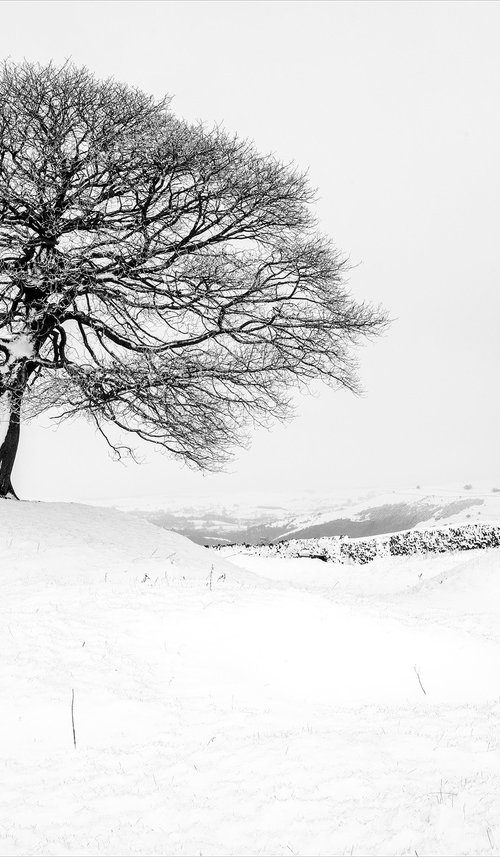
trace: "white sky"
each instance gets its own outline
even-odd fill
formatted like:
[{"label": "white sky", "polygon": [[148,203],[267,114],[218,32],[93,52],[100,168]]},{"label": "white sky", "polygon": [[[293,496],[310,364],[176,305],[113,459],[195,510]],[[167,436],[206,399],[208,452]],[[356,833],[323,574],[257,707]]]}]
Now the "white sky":
[{"label": "white sky", "polygon": [[25,428],[14,482],[21,496],[74,498],[162,493],[166,495],[253,491],[327,490],[362,485],[405,485],[482,480],[500,484],[498,376],[499,357],[500,198],[499,189],[500,117],[500,4],[488,2],[348,2],[43,2],[1,3],[0,56],[43,61],[71,58],[102,77],[110,75],[157,95],[174,95],[173,109],[188,120],[200,118],[254,139],[258,147],[309,169],[312,183],[319,188],[321,225],[357,266],[349,276],[355,296],[384,304],[395,321],[385,338],[367,346],[360,355],[364,398],[320,388],[316,398],[299,398],[297,419],[287,426],[256,434],[251,450],[239,453],[228,475],[203,477],[153,451],[141,467],[112,464],[105,447],[86,424],[68,424],[56,432],[38,425]]}]

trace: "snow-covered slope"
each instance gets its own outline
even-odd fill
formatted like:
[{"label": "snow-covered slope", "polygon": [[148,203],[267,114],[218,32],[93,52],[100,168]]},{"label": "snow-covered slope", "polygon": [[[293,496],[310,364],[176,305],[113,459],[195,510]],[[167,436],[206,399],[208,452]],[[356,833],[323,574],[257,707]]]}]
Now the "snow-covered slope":
[{"label": "snow-covered slope", "polygon": [[134,582],[145,576],[154,581],[159,578],[167,580],[180,579],[186,582],[197,579],[208,580],[209,576],[226,574],[241,577],[241,573],[177,533],[169,532],[120,511],[76,504],[58,503],[14,502],[0,499],[0,564],[7,581],[19,574],[34,577],[42,582],[91,583],[119,581],[124,577]]},{"label": "snow-covered slope", "polygon": [[293,526],[280,535],[280,539],[297,538],[312,538],[345,535],[351,537],[360,537],[391,533],[415,527],[444,526],[450,524],[460,524],[480,522],[500,523],[500,494],[497,490],[464,488],[453,490],[438,488],[424,491],[420,489],[402,490],[369,494],[352,502],[342,503],[326,511],[318,511],[294,521]]},{"label": "snow-covered slope", "polygon": [[[238,555],[223,559],[181,538],[119,513],[70,505],[13,503],[0,502],[0,651],[2,787],[0,791],[0,854],[171,855],[493,854],[500,841],[500,631],[500,550],[408,558],[377,558],[368,566],[333,566],[314,560],[287,560]],[[72,698],[76,746],[73,741]]]}]

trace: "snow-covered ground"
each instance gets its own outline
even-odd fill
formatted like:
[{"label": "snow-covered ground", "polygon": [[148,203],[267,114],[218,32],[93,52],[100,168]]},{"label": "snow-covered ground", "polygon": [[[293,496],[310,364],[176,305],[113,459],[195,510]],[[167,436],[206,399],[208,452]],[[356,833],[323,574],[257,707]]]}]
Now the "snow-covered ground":
[{"label": "snow-covered ground", "polygon": [[[0,688],[2,692],[0,854],[345,855],[488,855],[500,853],[500,550],[408,558],[380,558],[366,566],[332,565],[309,559],[286,560],[234,554],[224,558],[145,522],[115,511],[75,505],[0,501],[0,567],[2,571]],[[76,742],[73,746],[72,696]]]}]

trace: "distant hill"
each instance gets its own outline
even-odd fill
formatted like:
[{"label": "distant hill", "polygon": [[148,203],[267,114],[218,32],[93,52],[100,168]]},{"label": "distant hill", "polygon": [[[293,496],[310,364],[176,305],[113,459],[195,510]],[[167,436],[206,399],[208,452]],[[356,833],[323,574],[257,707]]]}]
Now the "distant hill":
[{"label": "distant hill", "polygon": [[176,501],[170,498],[128,499],[109,504],[145,519],[163,529],[174,530],[199,544],[210,545],[229,543],[271,543],[276,541],[301,538],[319,538],[327,536],[343,536],[354,538],[387,534],[417,527],[480,522],[500,522],[500,491],[494,487],[477,489],[466,486],[456,489],[440,488],[358,492],[350,497],[339,495],[324,496],[304,495],[287,497],[276,495],[264,504],[256,497],[212,498]]}]

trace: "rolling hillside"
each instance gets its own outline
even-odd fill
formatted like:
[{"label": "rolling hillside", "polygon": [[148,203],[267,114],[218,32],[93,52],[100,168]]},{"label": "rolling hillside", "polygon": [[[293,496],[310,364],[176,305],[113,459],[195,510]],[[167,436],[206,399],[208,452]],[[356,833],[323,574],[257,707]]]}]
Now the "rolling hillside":
[{"label": "rolling hillside", "polygon": [[439,488],[383,491],[358,491],[347,497],[341,493],[324,496],[305,494],[290,497],[277,494],[267,498],[246,496],[216,497],[180,501],[174,498],[129,499],[115,503],[116,507],[152,522],[162,528],[173,530],[200,544],[248,543],[253,544],[295,538],[319,538],[327,536],[344,536],[355,538],[385,534],[415,527],[478,522],[500,522],[500,491],[493,486],[478,488]]}]

